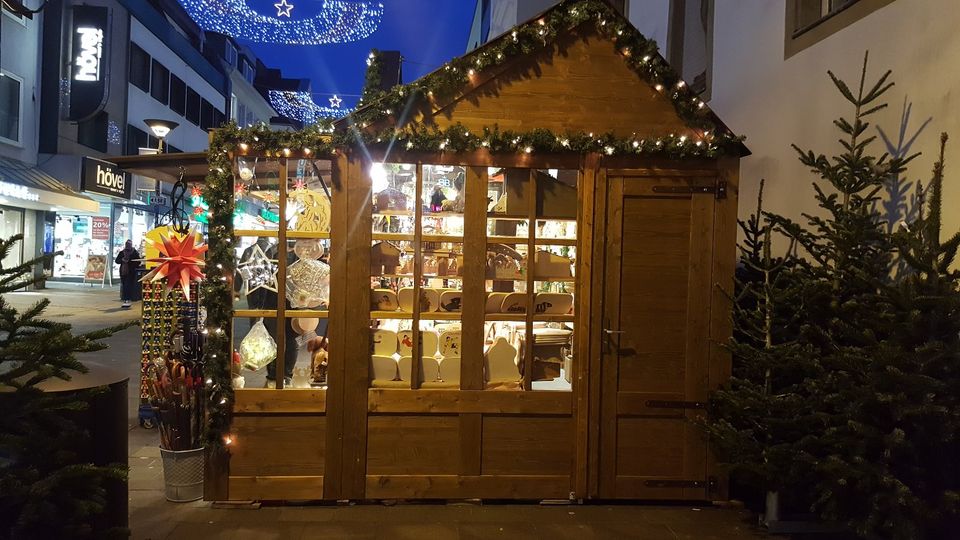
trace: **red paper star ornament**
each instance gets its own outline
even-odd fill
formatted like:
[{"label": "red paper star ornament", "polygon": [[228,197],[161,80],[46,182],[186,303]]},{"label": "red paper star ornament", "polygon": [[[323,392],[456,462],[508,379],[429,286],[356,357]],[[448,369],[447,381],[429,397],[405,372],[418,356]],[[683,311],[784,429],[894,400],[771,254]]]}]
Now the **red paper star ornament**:
[{"label": "red paper star ornament", "polygon": [[166,280],[166,293],[179,286],[183,293],[185,298],[189,300],[189,288],[192,281],[203,279],[205,274],[199,268],[204,265],[203,255],[208,249],[208,245],[195,245],[195,234],[191,230],[182,240],[174,236],[166,237],[161,234],[162,243],[148,238],[144,240],[158,249],[160,253],[159,257],[146,260],[158,263],[157,267],[143,277],[141,281],[152,282]]}]

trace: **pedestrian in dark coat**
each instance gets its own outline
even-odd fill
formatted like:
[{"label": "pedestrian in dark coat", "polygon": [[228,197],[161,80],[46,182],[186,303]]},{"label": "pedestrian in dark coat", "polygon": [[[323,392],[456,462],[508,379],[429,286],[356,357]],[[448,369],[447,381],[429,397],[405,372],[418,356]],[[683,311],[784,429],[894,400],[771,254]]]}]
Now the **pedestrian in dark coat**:
[{"label": "pedestrian in dark coat", "polygon": [[140,255],[133,247],[131,240],[127,240],[124,249],[120,251],[114,262],[120,265],[120,269],[122,308],[130,308],[131,304],[137,297],[137,292],[139,284],[137,277],[137,269],[141,266]]}]

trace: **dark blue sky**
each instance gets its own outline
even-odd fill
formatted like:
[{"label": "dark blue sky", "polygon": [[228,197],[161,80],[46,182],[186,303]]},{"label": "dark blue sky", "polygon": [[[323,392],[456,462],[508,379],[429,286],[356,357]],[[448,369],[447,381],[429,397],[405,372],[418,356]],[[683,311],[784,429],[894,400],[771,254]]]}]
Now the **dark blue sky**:
[{"label": "dark blue sky", "polygon": [[[311,78],[314,92],[339,94],[343,99],[342,107],[353,107],[363,87],[367,56],[372,48],[384,50],[399,50],[406,60],[403,67],[404,82],[410,82],[431,71],[443,63],[464,53],[477,0],[380,0],[384,5],[384,14],[379,29],[366,39],[351,43],[314,46],[304,46],[246,43],[267,65],[281,68],[285,77]],[[287,0],[294,5],[294,18],[307,17],[321,5],[321,0]],[[272,6],[280,0],[252,0],[249,5],[263,14],[277,11]],[[327,96],[316,95],[313,100],[321,105],[328,105]]]}]

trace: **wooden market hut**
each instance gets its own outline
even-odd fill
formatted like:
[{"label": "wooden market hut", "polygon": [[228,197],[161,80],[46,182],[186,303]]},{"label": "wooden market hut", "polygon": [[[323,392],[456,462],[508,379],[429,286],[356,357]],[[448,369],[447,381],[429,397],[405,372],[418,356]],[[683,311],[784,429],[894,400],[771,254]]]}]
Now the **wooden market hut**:
[{"label": "wooden market hut", "polygon": [[[211,449],[206,486],[207,500],[481,499],[601,499],[712,500],[724,496],[724,487],[704,440],[691,420],[701,414],[705,400],[730,374],[730,357],[720,345],[731,335],[729,292],[734,275],[739,158],[747,151],[628,22],[601,0],[568,0],[418,81],[367,100],[367,105],[335,126],[330,146],[354,133],[364,142],[338,146],[329,161],[330,223],[326,231],[242,231],[210,223],[211,260],[229,237],[274,236],[281,242],[320,239],[330,252],[330,309],[224,309],[216,293],[207,298],[210,321],[232,317],[325,317],[329,341],[326,385],[308,389],[225,389],[211,398],[211,443],[227,442]],[[210,171],[236,170],[236,157],[274,163],[282,217],[296,159],[321,158],[320,146],[302,135],[253,130],[226,130],[213,136]],[[411,288],[412,310],[385,311],[371,301],[371,289]],[[376,365],[370,353],[385,334],[390,340],[406,330],[414,338],[408,350],[394,348],[397,372],[383,356]],[[492,344],[509,351],[519,377],[511,386],[493,376]],[[388,267],[371,247],[385,241],[402,246],[412,261],[410,268]],[[403,174],[413,181],[411,193],[377,199],[382,163],[394,182]],[[559,378],[538,341],[545,334],[565,336]],[[423,311],[427,289],[456,295],[459,311]],[[441,355],[427,335],[458,332],[459,357]],[[497,251],[520,253],[515,276],[490,267]],[[451,279],[425,267],[436,252],[449,253],[446,264],[459,264]],[[548,293],[555,302],[573,291],[573,306],[559,313],[534,309]],[[211,174],[207,188],[232,194],[236,177]],[[243,335],[210,342],[225,358]],[[516,310],[498,311],[492,295],[513,296]],[[279,297],[284,297],[288,261],[279,258]],[[445,183],[459,171],[463,176],[455,197]],[[227,387],[230,375],[218,367],[207,371]],[[278,363],[292,344],[279,335]],[[558,274],[538,275],[564,256]],[[430,189],[446,198],[435,206]],[[513,337],[499,342],[497,331]]]}]

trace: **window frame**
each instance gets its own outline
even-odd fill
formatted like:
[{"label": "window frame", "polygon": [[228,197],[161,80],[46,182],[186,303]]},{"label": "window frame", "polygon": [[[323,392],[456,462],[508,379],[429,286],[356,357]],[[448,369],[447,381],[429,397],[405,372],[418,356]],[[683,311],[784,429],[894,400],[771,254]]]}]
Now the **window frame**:
[{"label": "window frame", "polygon": [[225,40],[224,55],[224,59],[228,65],[232,67],[236,67],[239,56],[239,51],[229,40]]},{"label": "window frame", "polygon": [[[169,108],[174,112],[182,116],[186,115],[187,86],[186,82],[171,72],[170,76],[169,93]],[[174,86],[182,87],[182,99],[175,100],[175,93]],[[179,104],[180,108],[175,108],[175,103]]]},{"label": "window frame", "polygon": [[[151,64],[151,78],[150,93],[151,97],[163,105],[168,106],[170,98],[170,78],[172,74],[168,68],[155,58],[153,58]],[[157,75],[161,75],[164,81],[159,81]]]},{"label": "window frame", "polygon": [[797,22],[797,11],[799,4],[802,0],[787,0],[785,10],[784,55],[785,60],[827,38],[891,3],[896,0],[854,0],[842,7],[801,28],[796,28]]},{"label": "window frame", "polygon": [[[129,83],[144,92],[149,94],[151,92],[152,64],[153,58],[147,51],[131,40],[130,44],[128,64],[128,79]],[[142,52],[146,59],[146,74],[145,87],[140,85],[133,75],[135,51],[134,48]]]},{"label": "window frame", "polygon": [[[686,0],[670,0],[668,25],[667,54],[668,61],[675,71],[683,78],[683,62],[685,54],[686,14]],[[704,87],[702,91],[697,91],[695,87],[695,81],[685,81],[698,95],[705,102],[710,101],[712,94],[712,82],[714,37],[715,25],[715,2],[711,0],[701,0],[701,2],[706,3],[708,11],[707,17],[708,23],[705,33],[705,53]]]},{"label": "window frame", "polygon": [[12,140],[0,134],[0,143],[22,148],[24,146],[23,141],[23,133],[24,113],[23,109],[24,99],[24,84],[25,82],[23,78],[4,69],[0,69],[0,74],[3,77],[8,77],[18,83],[18,92],[17,127],[17,140]]},{"label": "window frame", "polygon": [[[185,118],[191,123],[196,126],[200,126],[202,105],[203,98],[194,89],[187,85],[185,112],[184,118]],[[197,96],[194,101],[196,106],[195,117],[193,113],[195,111],[191,109],[191,96]]]}]

